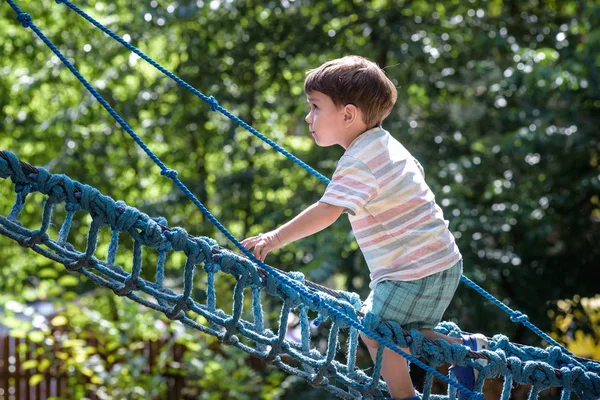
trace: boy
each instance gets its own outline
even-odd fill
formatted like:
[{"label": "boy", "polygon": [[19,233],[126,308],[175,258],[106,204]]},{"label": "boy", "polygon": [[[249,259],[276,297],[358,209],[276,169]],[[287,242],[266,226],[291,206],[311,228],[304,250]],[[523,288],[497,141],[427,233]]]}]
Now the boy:
[{"label": "boy", "polygon": [[[346,149],[322,198],[284,225],[270,232],[243,240],[242,244],[263,262],[268,253],[286,244],[316,233],[331,225],[344,212],[348,213],[353,232],[369,266],[371,279],[371,292],[364,304],[363,312],[373,312],[385,320],[393,320],[406,329],[420,329],[429,339],[442,339],[452,343],[466,344],[477,350],[486,345],[483,335],[462,340],[441,335],[432,330],[440,321],[454,294],[462,273],[462,257],[433,194],[425,182],[423,168],[400,143],[381,127],[383,121],[391,112],[397,98],[397,89],[376,64],[362,57],[349,56],[327,62],[308,73],[304,89],[311,110],[305,119],[318,146],[339,145]],[[382,374],[394,399],[417,399],[410,377],[406,360],[386,347],[384,352]],[[474,383],[473,367],[454,367],[455,373],[463,385],[472,388]],[[379,343],[362,336],[374,360]]]}]

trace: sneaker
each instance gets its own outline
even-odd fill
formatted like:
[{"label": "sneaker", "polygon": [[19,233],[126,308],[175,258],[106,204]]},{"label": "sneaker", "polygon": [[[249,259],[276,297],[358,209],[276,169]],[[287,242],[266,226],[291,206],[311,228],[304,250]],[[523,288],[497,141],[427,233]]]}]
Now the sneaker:
[{"label": "sneaker", "polygon": [[[450,368],[453,372],[458,382],[469,390],[474,390],[474,386],[477,379],[478,370],[468,365],[463,366],[453,366]],[[478,351],[488,348],[488,342],[486,337],[481,334],[471,334],[473,335],[463,336],[463,344],[474,351]],[[468,396],[458,390],[458,400],[468,400]],[[476,362],[483,366],[487,365],[487,360],[483,359],[477,359]]]}]

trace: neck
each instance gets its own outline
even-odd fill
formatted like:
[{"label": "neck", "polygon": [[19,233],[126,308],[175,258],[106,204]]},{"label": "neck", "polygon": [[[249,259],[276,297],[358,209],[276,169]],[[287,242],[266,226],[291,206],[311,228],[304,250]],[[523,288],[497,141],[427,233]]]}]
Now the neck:
[{"label": "neck", "polygon": [[362,126],[356,128],[356,129],[351,130],[348,135],[345,136],[345,138],[344,142],[339,144],[346,150],[347,150],[351,143],[357,138],[365,132],[369,130],[365,124],[360,125]]}]

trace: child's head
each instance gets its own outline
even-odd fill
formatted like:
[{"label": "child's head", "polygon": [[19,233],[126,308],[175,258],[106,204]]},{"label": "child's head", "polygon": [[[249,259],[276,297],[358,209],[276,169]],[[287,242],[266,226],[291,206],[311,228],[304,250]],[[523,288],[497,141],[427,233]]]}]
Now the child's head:
[{"label": "child's head", "polygon": [[339,107],[349,104],[356,106],[362,113],[362,118],[367,128],[380,126],[382,122],[391,112],[397,98],[397,91],[395,86],[377,64],[365,58],[358,56],[347,56],[342,58],[332,60],[309,72],[305,81],[304,90],[307,95],[315,91],[320,92],[330,97],[334,104]]}]

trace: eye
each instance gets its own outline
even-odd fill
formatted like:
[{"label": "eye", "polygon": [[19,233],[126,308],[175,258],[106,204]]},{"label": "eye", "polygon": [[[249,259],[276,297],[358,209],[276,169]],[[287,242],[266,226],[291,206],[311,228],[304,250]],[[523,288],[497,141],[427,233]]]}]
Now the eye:
[{"label": "eye", "polygon": [[313,104],[311,105],[314,109],[318,109],[317,105]]}]

